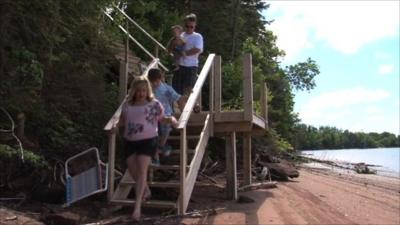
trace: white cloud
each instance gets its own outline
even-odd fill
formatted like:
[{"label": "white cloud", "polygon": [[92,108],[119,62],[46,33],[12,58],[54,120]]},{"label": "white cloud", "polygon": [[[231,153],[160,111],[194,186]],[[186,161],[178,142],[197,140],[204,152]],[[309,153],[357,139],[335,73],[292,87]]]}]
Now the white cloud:
[{"label": "white cloud", "polygon": [[[386,37],[399,36],[399,13],[400,1],[274,1],[266,3],[270,3],[270,8],[267,12],[266,18],[276,20],[266,28],[270,29],[278,36],[277,45],[288,53],[287,58],[294,57],[301,49],[312,47],[312,43],[316,41],[321,41],[340,52],[347,54],[351,54],[355,53],[364,45]],[[272,14],[274,18],[268,16]]]},{"label": "white cloud", "polygon": [[347,106],[373,102],[386,98],[390,95],[387,91],[380,89],[372,90],[368,90],[362,87],[355,87],[350,89],[346,89],[329,92],[324,93],[318,96],[311,98],[307,105],[307,108],[312,109],[325,110],[336,109],[340,109]]},{"label": "white cloud", "polygon": [[388,65],[380,65],[378,69],[378,74],[383,75],[389,74],[393,73],[394,69],[394,65],[390,64],[386,64]]},{"label": "white cloud", "polygon": [[[334,126],[343,129],[348,129],[352,131],[366,131],[374,125],[373,123],[377,123],[377,125],[381,125],[387,121],[384,110],[375,105],[391,96],[387,91],[381,89],[369,90],[363,87],[355,87],[353,88],[346,89],[323,93],[315,97],[311,97],[309,101],[302,105],[299,109],[299,116],[303,123],[315,126]],[[383,132],[384,130],[398,133],[395,126],[392,124],[383,128],[380,126],[380,130],[370,129],[379,132]]]}]

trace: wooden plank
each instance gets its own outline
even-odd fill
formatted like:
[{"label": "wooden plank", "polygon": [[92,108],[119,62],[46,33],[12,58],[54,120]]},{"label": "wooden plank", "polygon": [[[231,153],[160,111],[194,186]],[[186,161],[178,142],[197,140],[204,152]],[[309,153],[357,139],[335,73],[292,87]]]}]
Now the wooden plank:
[{"label": "wooden plank", "polygon": [[[120,68],[119,87],[120,92],[119,95],[119,103],[121,103],[124,101],[126,94],[127,96],[127,91],[128,83],[127,85],[128,80],[129,60],[129,37],[127,37],[126,36],[124,53],[125,51],[124,63],[120,62]],[[129,27],[129,23],[127,22],[126,22],[126,29],[127,31]]]},{"label": "wooden plank", "polygon": [[227,198],[230,200],[237,200],[237,176],[236,155],[236,134],[235,132],[231,132],[226,138],[226,144],[225,148],[226,158],[226,164],[227,182],[226,186],[227,194]]},{"label": "wooden plank", "polygon": [[193,189],[198,173],[204,154],[207,143],[210,136],[210,126],[212,121],[211,119],[211,115],[209,115],[206,119],[204,128],[203,129],[200,135],[200,139],[197,145],[195,150],[195,154],[192,160],[190,165],[190,169],[186,178],[186,187],[184,195],[185,197],[185,202],[183,206],[183,212],[185,212],[187,208]]},{"label": "wooden plank", "polygon": [[261,86],[260,96],[261,110],[261,117],[265,120],[267,121],[267,90],[266,83],[263,83]]},{"label": "wooden plank", "polygon": [[[142,206],[144,207],[148,207],[165,208],[176,208],[176,202],[168,201],[162,201],[148,200],[150,201],[146,201],[142,202]],[[125,205],[132,206],[134,205],[135,201],[134,199],[115,199],[110,202],[110,203],[115,204]]]},{"label": "wooden plank", "polygon": [[[167,182],[148,182],[149,187],[170,188],[179,188],[180,186],[180,182],[176,181],[169,181]],[[130,186],[135,187],[133,186],[137,183],[134,181],[130,181],[122,182],[121,180],[120,185],[123,186]],[[208,183],[204,182],[195,182],[195,186],[215,186],[215,184]]]},{"label": "wooden plank", "polygon": [[265,120],[259,116],[254,114],[252,118],[252,122],[253,124],[258,126],[262,128],[263,129],[267,128],[265,126]]},{"label": "wooden plank", "polygon": [[[149,56],[150,56],[153,60],[158,59],[150,53],[142,44],[131,35],[129,33],[123,26],[119,25],[117,25],[120,30],[124,33],[139,47]],[[157,63],[166,71],[170,71],[159,61]],[[114,20],[109,14],[104,11],[103,11],[106,16],[112,21],[114,22]]]},{"label": "wooden plank", "polygon": [[218,118],[217,116],[214,121],[217,122],[240,122],[244,121],[244,112],[242,111],[228,111],[224,112],[221,112]]},{"label": "wooden plank", "polygon": [[181,129],[180,144],[180,150],[181,148],[180,157],[180,195],[178,199],[178,213],[179,215],[183,215],[186,211],[185,206],[186,198],[185,194],[186,184],[186,174],[187,156],[186,152],[187,148],[186,131],[186,126],[185,126]]},{"label": "wooden plank", "polygon": [[[191,140],[195,139],[199,139],[199,136],[197,135],[186,135],[186,139]],[[170,136],[169,135],[168,140],[181,140],[181,136]]]},{"label": "wooden plank", "polygon": [[109,132],[108,154],[108,190],[107,194],[108,200],[109,202],[111,200],[114,194],[114,179],[115,159],[115,147],[116,133],[114,132]]},{"label": "wooden plank", "polygon": [[123,11],[118,7],[115,5],[113,5],[115,9],[116,9],[126,18],[132,23],[141,31],[154,42],[162,49],[166,52],[168,52],[168,50],[159,42],[144,29],[135,21],[130,17]]},{"label": "wooden plank", "polygon": [[253,109],[253,91],[252,70],[252,58],[251,54],[246,54],[244,55],[243,64],[243,89],[243,93],[244,101],[243,99],[244,113],[244,119],[248,121],[252,121]]},{"label": "wooden plank", "polygon": [[210,54],[207,59],[194,86],[187,102],[179,119],[178,129],[182,129],[187,126],[186,125],[189,120],[191,114],[193,110],[193,108],[201,92],[201,89],[210,70],[215,56],[215,54]]},{"label": "wooden plank", "polygon": [[246,122],[233,122],[215,123],[214,126],[214,133],[218,136],[219,134],[217,133],[229,133],[233,131],[238,132],[251,132],[252,128],[252,126],[251,122],[250,122],[244,121]]},{"label": "wooden plank", "polygon": [[120,61],[119,72],[119,93],[118,102],[121,103],[123,102],[127,94],[127,73],[128,71],[126,67],[127,67],[127,63]]},{"label": "wooden plank", "polygon": [[213,63],[210,73],[209,80],[209,111],[211,114],[212,115],[211,118],[209,118],[211,121],[209,126],[210,132],[210,136],[213,136],[213,121],[212,123],[214,116],[213,118],[214,112],[214,84],[215,68],[215,64]]},{"label": "wooden plank", "polygon": [[[176,154],[180,154],[180,149],[175,149],[171,150],[171,154],[170,152],[171,155]],[[195,153],[195,149],[187,149],[187,154],[194,154]]]},{"label": "wooden plank", "polygon": [[214,120],[216,120],[220,119],[221,108],[222,104],[222,96],[221,91],[222,87],[221,74],[221,56],[216,56],[214,60],[214,105],[215,114],[214,115]]},{"label": "wooden plank", "polygon": [[243,179],[243,184],[246,185],[250,185],[252,182],[251,165],[251,134],[249,133],[245,133],[243,136]]},{"label": "wooden plank", "polygon": [[[180,184],[179,182],[169,182],[171,181],[165,182],[158,182],[152,181],[154,182],[148,182],[149,187],[154,187],[171,188],[179,188]],[[136,183],[135,181],[121,181],[119,185],[124,186],[129,186],[133,187],[137,184]],[[119,199],[124,199],[122,198],[116,198]]]},{"label": "wooden plank", "polygon": [[[149,165],[149,169],[151,168],[155,170],[179,170],[181,169],[180,165],[154,165],[150,164],[152,165]],[[188,168],[188,166],[185,167]]]},{"label": "wooden plank", "polygon": [[117,199],[126,199],[128,196],[130,192],[133,187],[132,186],[120,185],[123,184],[125,182],[133,182],[133,180],[128,170],[126,170],[122,178],[120,183],[118,185],[116,190],[115,191],[113,195],[112,200]]}]

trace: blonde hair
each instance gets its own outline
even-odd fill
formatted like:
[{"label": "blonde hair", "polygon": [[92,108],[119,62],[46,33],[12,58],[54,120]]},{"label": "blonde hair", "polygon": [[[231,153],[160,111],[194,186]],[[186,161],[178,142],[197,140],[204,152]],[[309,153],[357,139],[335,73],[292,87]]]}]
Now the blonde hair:
[{"label": "blonde hair", "polygon": [[177,29],[181,31],[183,30],[183,27],[180,25],[173,25],[171,28],[171,30]]},{"label": "blonde hair", "polygon": [[146,77],[144,76],[139,76],[141,77],[136,77],[131,83],[128,97],[127,102],[132,105],[135,103],[136,97],[135,99],[136,91],[139,87],[146,87],[147,91],[147,95],[146,100],[150,102],[151,101],[154,99],[154,95],[150,83]]}]

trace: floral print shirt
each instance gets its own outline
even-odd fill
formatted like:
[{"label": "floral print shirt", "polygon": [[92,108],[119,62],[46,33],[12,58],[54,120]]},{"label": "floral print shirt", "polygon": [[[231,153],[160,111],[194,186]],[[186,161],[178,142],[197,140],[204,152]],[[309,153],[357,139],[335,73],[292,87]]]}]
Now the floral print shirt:
[{"label": "floral print shirt", "polygon": [[124,138],[129,141],[134,141],[152,138],[158,136],[158,121],[164,117],[164,109],[160,102],[154,99],[154,100],[144,105],[137,106],[126,103],[122,106],[122,114],[124,121]]}]

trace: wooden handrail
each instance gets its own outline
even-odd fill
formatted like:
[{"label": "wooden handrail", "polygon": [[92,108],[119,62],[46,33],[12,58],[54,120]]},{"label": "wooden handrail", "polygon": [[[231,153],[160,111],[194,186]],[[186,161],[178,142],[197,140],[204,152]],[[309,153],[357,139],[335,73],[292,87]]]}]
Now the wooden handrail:
[{"label": "wooden handrail", "polygon": [[120,13],[132,23],[141,31],[154,42],[165,51],[168,52],[168,50],[160,43],[153,37],[143,28],[135,21],[130,17],[122,10],[118,7],[114,5],[112,6],[117,9]]},{"label": "wooden handrail", "polygon": [[[123,26],[119,25],[118,24],[119,29],[126,34],[129,38],[130,39],[138,46],[149,56],[154,60],[155,59],[157,59],[157,57],[156,57],[151,53],[142,45],[141,45],[139,41],[138,41],[131,35],[130,34]],[[163,69],[163,70],[168,72],[169,71],[159,60],[158,63]],[[104,13],[110,20],[114,22],[114,20],[105,10]]]},{"label": "wooden handrail", "polygon": [[194,86],[192,91],[179,119],[179,123],[177,127],[177,129],[182,129],[187,126],[186,125],[188,121],[193,110],[193,108],[196,102],[196,99],[199,97],[201,89],[207,77],[209,72],[212,67],[215,56],[215,54],[210,54],[207,59]]},{"label": "wooden handrail", "polygon": [[[113,115],[104,128],[104,130],[109,131],[116,126],[120,119],[122,108],[122,106],[125,102],[128,95],[126,95],[124,99],[121,103],[118,108]],[[142,74],[141,76],[145,76],[151,68],[155,68],[157,65],[159,61],[160,60],[156,58],[148,65],[146,69]],[[129,91],[128,92],[129,94]]]}]

